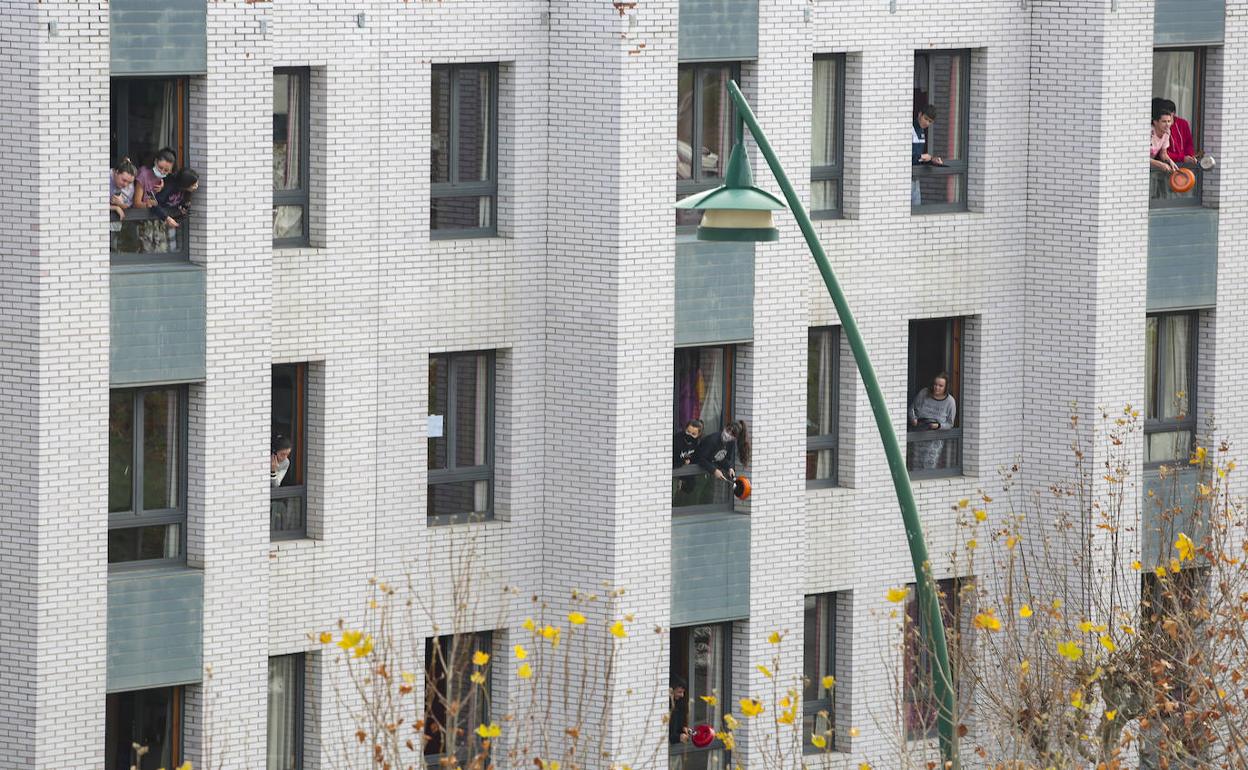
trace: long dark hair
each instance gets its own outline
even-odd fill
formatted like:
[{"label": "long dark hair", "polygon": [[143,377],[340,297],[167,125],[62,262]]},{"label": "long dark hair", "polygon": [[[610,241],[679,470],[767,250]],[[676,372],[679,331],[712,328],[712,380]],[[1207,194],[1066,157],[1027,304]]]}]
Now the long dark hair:
[{"label": "long dark hair", "polygon": [[735,437],[738,447],[738,458],[743,465],[750,465],[751,446],[747,426],[744,420],[741,420],[728,423],[724,428]]},{"label": "long dark hair", "polygon": [[182,193],[182,197],[181,204],[184,206],[189,205],[193,196],[193,192],[189,189],[199,181],[199,176],[196,171],[188,167],[184,167],[173,175],[172,183],[174,189]]}]

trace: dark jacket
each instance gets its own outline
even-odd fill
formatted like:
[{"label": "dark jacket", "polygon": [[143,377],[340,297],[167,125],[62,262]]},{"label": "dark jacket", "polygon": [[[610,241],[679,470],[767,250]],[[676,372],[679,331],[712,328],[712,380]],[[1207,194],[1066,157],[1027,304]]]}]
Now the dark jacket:
[{"label": "dark jacket", "polygon": [[722,431],[716,431],[699,439],[698,450],[694,460],[708,473],[713,473],[716,468],[726,476],[735,475],[735,467],[737,460],[737,440],[725,442],[722,436]]},{"label": "dark jacket", "polygon": [[681,430],[676,432],[674,437],[673,452],[673,468],[679,468],[693,462],[697,453],[698,439],[689,436],[685,431]]},{"label": "dark jacket", "polygon": [[[921,155],[927,152],[927,129],[920,127],[917,116],[912,123],[913,133],[912,138],[912,165],[918,165],[926,163],[921,160]],[[913,140],[917,136],[922,142]]]}]

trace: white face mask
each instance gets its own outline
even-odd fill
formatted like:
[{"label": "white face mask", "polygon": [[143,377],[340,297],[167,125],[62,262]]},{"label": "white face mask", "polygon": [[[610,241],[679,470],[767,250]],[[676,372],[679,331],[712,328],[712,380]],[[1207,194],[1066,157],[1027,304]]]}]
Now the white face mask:
[{"label": "white face mask", "polygon": [[163,179],[167,177],[169,172],[162,172],[159,168],[153,167],[152,170],[153,174],[159,179]]},{"label": "white face mask", "polygon": [[729,432],[725,430],[721,434],[722,440],[725,442],[732,442],[735,437]]}]

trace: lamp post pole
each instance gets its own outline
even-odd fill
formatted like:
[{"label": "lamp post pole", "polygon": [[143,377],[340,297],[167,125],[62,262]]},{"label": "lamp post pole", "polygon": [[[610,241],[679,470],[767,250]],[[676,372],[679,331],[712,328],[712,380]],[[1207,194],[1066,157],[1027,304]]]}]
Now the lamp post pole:
[{"label": "lamp post pole", "polygon": [[[955,697],[946,637],[921,525],[905,461],[881,390],[859,329],[810,219],[757,120],[735,81],[729,81],[728,90],[736,106],[739,121],[744,121],[768,164],[803,234],[836,309],[869,399],[888,462],[903,521],[914,571],[925,641],[936,658],[932,673],[934,690],[937,698],[937,715],[940,750],[946,770],[957,770],[954,717]],[[737,142],[743,142],[743,133],[738,125]]]}]

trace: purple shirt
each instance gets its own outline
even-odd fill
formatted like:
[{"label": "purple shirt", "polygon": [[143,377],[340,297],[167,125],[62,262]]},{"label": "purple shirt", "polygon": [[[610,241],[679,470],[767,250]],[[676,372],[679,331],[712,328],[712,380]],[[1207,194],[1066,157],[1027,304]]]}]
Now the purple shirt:
[{"label": "purple shirt", "polygon": [[161,180],[156,176],[151,168],[144,166],[139,171],[135,181],[143,188],[145,197],[155,198],[156,192],[156,188]]}]

